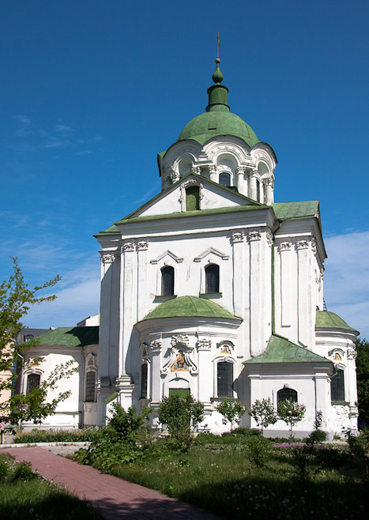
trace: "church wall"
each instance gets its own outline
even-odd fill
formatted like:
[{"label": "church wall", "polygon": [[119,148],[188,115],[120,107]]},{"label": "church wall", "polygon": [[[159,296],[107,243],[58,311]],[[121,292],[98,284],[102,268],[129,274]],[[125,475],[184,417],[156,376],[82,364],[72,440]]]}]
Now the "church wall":
[{"label": "church wall", "polygon": [[[55,415],[46,417],[42,422],[42,428],[54,428],[71,429],[78,428],[82,423],[82,408],[84,377],[84,361],[81,349],[73,347],[62,347],[48,346],[42,347],[34,347],[33,349],[26,353],[25,359],[30,362],[30,367],[22,372],[22,386],[21,391],[25,393],[27,389],[27,379],[29,374],[41,374],[40,382],[46,380],[57,365],[61,365],[73,360],[77,363],[75,366],[79,369],[67,379],[64,378],[59,381],[55,390],[49,390],[46,398],[50,401],[58,396],[62,392],[67,391],[71,391],[71,395],[65,400],[58,404]],[[34,422],[24,422],[23,427],[27,429],[34,428]],[[44,359],[40,362],[36,361],[39,357]]]}]

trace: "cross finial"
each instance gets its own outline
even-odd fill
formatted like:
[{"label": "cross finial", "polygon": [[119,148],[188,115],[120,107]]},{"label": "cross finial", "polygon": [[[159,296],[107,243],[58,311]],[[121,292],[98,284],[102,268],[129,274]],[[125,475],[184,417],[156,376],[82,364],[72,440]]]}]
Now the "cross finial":
[{"label": "cross finial", "polygon": [[220,62],[219,55],[220,39],[219,33],[218,31],[217,40],[217,57],[216,61],[219,63]]}]

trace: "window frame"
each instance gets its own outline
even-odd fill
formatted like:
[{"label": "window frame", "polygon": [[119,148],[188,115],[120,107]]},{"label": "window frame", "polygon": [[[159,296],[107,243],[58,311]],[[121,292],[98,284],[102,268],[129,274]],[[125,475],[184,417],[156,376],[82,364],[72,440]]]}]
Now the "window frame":
[{"label": "window frame", "polygon": [[[27,395],[37,388],[40,388],[41,382],[41,373],[39,372],[30,372],[26,374],[26,390],[25,395]],[[29,385],[30,378],[34,377],[35,375],[38,379],[38,384],[36,385],[32,385],[32,388],[29,388],[30,384]]]},{"label": "window frame", "polygon": [[[215,376],[214,393],[215,397],[219,399],[230,398],[234,398],[234,387],[233,389],[234,381],[234,367],[235,363],[233,358],[226,357],[222,357],[215,360]],[[230,366],[231,374],[231,378],[232,382],[230,386],[229,391],[226,392],[227,395],[219,395],[219,365]]]},{"label": "window frame", "polygon": [[[213,263],[208,263],[204,268],[204,294],[220,294],[220,265]],[[210,269],[216,266],[216,273],[210,273]],[[210,278],[211,276],[215,276],[216,280],[215,281]],[[218,290],[208,290],[213,288]]]},{"label": "window frame", "polygon": [[[84,402],[93,403],[97,402],[96,383],[97,377],[96,379],[97,374],[96,370],[90,368],[90,369],[85,372],[85,397]],[[93,389],[93,399],[88,399],[88,392],[92,392],[90,386],[88,389],[87,385],[88,381],[89,383],[88,378],[90,374],[94,374]]]},{"label": "window frame", "polygon": [[[175,294],[175,270],[173,266],[169,265],[164,265],[164,266],[160,268],[160,295],[163,296],[174,296]],[[166,285],[167,282],[164,279],[164,272],[168,273],[170,272],[171,273],[171,277],[169,291],[167,291],[168,287]]]},{"label": "window frame", "polygon": [[[283,387],[277,391],[277,407],[279,403],[279,402],[284,401],[291,399],[295,402],[298,403],[298,393],[295,389],[288,387]],[[281,393],[288,394],[284,397],[280,398]]]},{"label": "window frame", "polygon": [[[345,375],[345,368],[341,366],[335,366],[336,371],[334,375],[332,376],[330,381],[331,401],[332,404],[337,404],[346,402]],[[335,391],[338,395],[339,398],[333,398],[332,385],[333,380],[334,381]]]}]

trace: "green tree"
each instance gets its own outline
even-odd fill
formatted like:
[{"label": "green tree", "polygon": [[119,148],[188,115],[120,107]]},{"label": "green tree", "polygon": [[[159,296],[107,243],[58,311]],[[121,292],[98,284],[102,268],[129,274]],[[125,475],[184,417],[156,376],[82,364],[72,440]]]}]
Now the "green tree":
[{"label": "green tree", "polygon": [[277,408],[278,417],[286,423],[290,428],[290,438],[293,439],[292,429],[293,431],[293,426],[302,420],[305,414],[306,410],[306,406],[302,404],[301,405],[294,401],[290,398],[279,402]]},{"label": "green tree", "polygon": [[357,374],[358,405],[359,413],[359,420],[361,424],[369,426],[369,343],[364,339],[357,339],[356,344],[357,356],[356,360]]},{"label": "green tree", "polygon": [[256,400],[252,406],[252,407],[247,409],[249,414],[255,421],[257,425],[262,431],[270,425],[275,424],[277,420],[276,412],[270,398],[266,399],[264,398],[261,400]]},{"label": "green tree", "polygon": [[[0,284],[0,372],[9,373],[9,377],[4,377],[0,382],[0,395],[13,390],[15,381],[18,376],[13,369],[17,365],[18,369],[26,368],[23,353],[34,345],[35,341],[31,341],[23,344],[17,344],[16,339],[23,326],[22,320],[32,305],[54,300],[57,296],[39,296],[40,291],[51,288],[60,280],[59,276],[39,286],[30,289],[24,279],[23,275],[16,258],[12,258],[13,262],[13,271],[11,276]],[[0,404],[0,423],[18,424],[23,421],[32,421],[39,424],[42,419],[54,412],[58,404],[70,395],[70,391],[62,392],[50,402],[45,401],[49,390],[55,390],[60,379],[68,377],[75,371],[73,361],[62,365],[58,365],[46,380],[41,383],[40,387],[33,390],[26,395],[22,394],[14,394],[6,401]]]},{"label": "green tree", "polygon": [[246,410],[246,408],[238,399],[234,400],[234,399],[225,398],[216,406],[216,410],[231,424],[231,432],[233,429],[233,424],[235,423],[239,425],[241,418],[244,414]]}]

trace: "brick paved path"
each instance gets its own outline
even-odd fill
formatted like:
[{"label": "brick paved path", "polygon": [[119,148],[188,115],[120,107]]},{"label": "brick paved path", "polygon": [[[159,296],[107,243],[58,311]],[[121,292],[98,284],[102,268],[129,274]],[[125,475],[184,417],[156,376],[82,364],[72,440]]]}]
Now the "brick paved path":
[{"label": "brick paved path", "polygon": [[6,452],[15,457],[18,462],[26,461],[31,463],[33,469],[38,471],[45,478],[65,487],[81,499],[89,501],[93,507],[98,509],[107,520],[173,520],[220,520],[220,518],[195,507],[165,496],[158,492],[102,473],[92,467],[80,465],[70,460],[66,459],[39,447],[30,447],[28,448],[6,448],[1,450],[2,453]]}]

